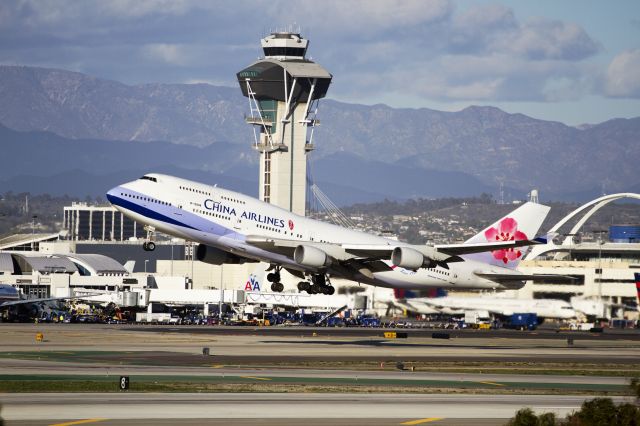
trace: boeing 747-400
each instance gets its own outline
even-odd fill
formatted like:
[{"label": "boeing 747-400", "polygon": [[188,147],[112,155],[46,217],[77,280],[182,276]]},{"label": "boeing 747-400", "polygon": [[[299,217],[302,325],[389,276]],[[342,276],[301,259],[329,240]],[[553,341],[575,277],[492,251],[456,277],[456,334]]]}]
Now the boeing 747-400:
[{"label": "boeing 747-400", "polygon": [[[522,256],[521,248],[531,244],[550,208],[541,204],[525,203],[463,244],[413,245],[307,218],[254,198],[218,187],[160,174],[147,174],[139,179],[116,187],[107,192],[107,198],[114,207],[153,232],[157,231],[199,243],[195,254],[198,260],[213,264],[255,262],[262,261],[272,265],[267,278],[271,283],[271,291],[283,291],[280,274],[282,268],[301,279],[297,289],[311,293],[333,294],[335,290],[328,277],[336,276],[363,283],[392,288],[419,289],[431,287],[454,289],[494,289],[519,288],[531,277],[518,272],[515,268]],[[145,250],[154,250],[155,242],[147,241],[144,245]]]}]

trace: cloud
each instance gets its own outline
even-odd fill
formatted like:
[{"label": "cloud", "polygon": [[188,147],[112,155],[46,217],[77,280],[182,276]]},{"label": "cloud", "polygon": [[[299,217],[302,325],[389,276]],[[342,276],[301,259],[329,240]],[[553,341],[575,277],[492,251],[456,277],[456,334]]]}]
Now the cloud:
[{"label": "cloud", "polygon": [[615,97],[640,98],[640,49],[626,51],[614,57],[607,70],[605,80],[605,91],[608,96]]},{"label": "cloud", "polygon": [[496,40],[506,37],[512,32],[518,30],[518,23],[511,9],[499,4],[494,4],[483,6],[476,6],[453,17],[451,32],[448,36],[450,45],[449,52],[471,53],[487,52],[491,50],[492,46],[496,44]]},{"label": "cloud", "polygon": [[158,59],[167,63],[181,65],[186,62],[186,57],[180,45],[172,44],[151,44],[144,47],[143,50],[148,57]]},{"label": "cloud", "polygon": [[520,20],[512,9],[500,4],[464,4],[449,0],[302,0],[294,3],[283,0],[237,0],[233,2],[185,0],[59,0],[52,2],[29,0],[5,0],[0,10],[0,62],[68,68],[130,83],[146,82],[223,81],[235,86],[235,72],[252,62],[261,54],[259,39],[271,29],[296,23],[311,41],[309,54],[335,75],[329,96],[357,98],[420,96],[425,100],[456,101],[528,100],[551,101],[579,95],[589,90],[589,74],[593,71],[583,62],[600,51],[599,45],[577,24],[542,18]]},{"label": "cloud", "polygon": [[321,2],[309,0],[292,3],[288,0],[264,2],[270,19],[276,22],[280,20],[301,24],[303,30],[310,29],[315,33],[338,38],[348,35],[357,39],[369,39],[374,38],[380,40],[391,37],[407,28],[438,23],[449,18],[454,9],[454,3],[450,0],[325,0]]},{"label": "cloud", "polygon": [[506,50],[510,50],[518,54],[526,56],[533,60],[546,59],[552,59],[574,61],[585,59],[597,53],[601,48],[581,27],[576,24],[541,18],[535,18],[527,21],[508,39],[504,39],[502,45]]}]

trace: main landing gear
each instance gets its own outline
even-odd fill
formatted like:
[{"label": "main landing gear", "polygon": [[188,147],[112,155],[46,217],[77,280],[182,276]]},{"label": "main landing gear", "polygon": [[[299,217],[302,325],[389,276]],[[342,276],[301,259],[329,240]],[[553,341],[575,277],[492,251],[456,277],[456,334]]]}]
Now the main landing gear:
[{"label": "main landing gear", "polygon": [[328,276],[324,274],[315,274],[311,276],[311,283],[307,281],[302,281],[298,283],[297,287],[300,292],[306,291],[309,294],[319,294],[332,295],[335,293],[335,289],[328,280]]},{"label": "main landing gear", "polygon": [[275,272],[270,272],[267,276],[267,280],[272,283],[271,284],[271,291],[276,292],[281,292],[285,289],[284,288],[283,284],[279,281],[281,281],[280,270],[281,272],[281,267],[276,266],[275,268]]},{"label": "main landing gear", "polygon": [[154,228],[150,226],[145,226],[144,228],[147,232],[146,240],[143,244],[143,250],[148,251],[154,251],[156,247],[156,243],[152,240],[155,240],[155,228]]}]

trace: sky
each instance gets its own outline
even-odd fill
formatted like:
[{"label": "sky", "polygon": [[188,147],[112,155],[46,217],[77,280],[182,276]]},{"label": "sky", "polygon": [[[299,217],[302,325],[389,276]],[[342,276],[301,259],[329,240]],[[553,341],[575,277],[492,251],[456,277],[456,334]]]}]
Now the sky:
[{"label": "sky", "polygon": [[597,1],[587,0],[484,1],[428,0],[237,0],[233,1],[159,0],[3,0],[0,4],[0,64],[40,66],[76,71],[129,84],[205,82],[237,88],[235,74],[261,56],[259,39],[274,30],[294,29],[310,40],[308,56],[333,73],[333,81],[327,97],[345,102],[457,111],[472,105],[490,105],[511,112],[573,125],[640,116],[640,0]]}]

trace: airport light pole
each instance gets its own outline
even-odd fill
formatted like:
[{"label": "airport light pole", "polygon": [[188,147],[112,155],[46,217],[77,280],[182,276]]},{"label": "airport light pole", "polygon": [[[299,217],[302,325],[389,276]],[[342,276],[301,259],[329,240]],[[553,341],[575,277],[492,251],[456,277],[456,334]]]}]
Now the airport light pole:
[{"label": "airport light pole", "polygon": [[193,289],[194,279],[194,254],[195,256],[194,249],[194,242],[192,241],[190,242],[191,262],[191,278],[190,289]]},{"label": "airport light pole", "polygon": [[35,220],[36,220],[38,216],[33,214],[31,223],[32,231],[32,238],[31,247],[31,251],[34,251],[35,247],[35,243],[33,240],[33,239],[35,235]]},{"label": "airport light pole", "polygon": [[[597,296],[600,303],[602,302],[602,277],[603,273],[602,268],[602,246],[604,243],[603,238],[603,234],[605,234],[609,231],[605,230],[597,230],[593,232],[598,235],[598,270],[597,268],[598,276],[598,281],[597,292],[598,292]],[[604,316],[604,311],[600,313]]]}]

